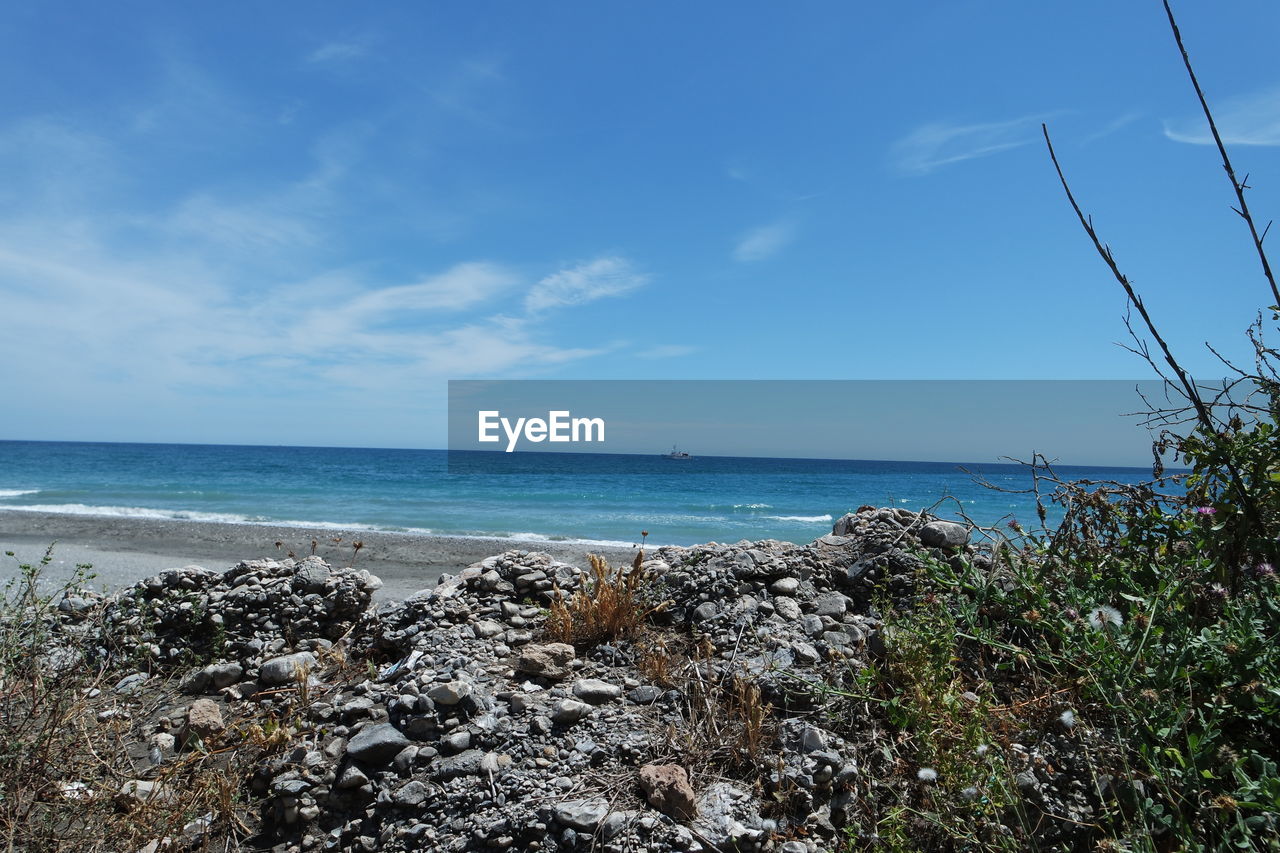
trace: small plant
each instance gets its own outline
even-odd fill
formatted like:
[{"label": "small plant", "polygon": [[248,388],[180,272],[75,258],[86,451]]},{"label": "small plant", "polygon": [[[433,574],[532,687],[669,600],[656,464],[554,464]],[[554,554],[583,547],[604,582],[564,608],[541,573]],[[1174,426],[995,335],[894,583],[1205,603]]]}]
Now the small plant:
[{"label": "small plant", "polygon": [[644,550],[639,549],[630,569],[612,569],[601,555],[589,555],[590,577],[585,579],[577,593],[567,599],[559,587],[555,585],[546,624],[548,638],[582,647],[590,647],[616,639],[635,637],[649,617],[669,607],[669,602],[654,603],[650,594],[647,574],[643,568]]}]

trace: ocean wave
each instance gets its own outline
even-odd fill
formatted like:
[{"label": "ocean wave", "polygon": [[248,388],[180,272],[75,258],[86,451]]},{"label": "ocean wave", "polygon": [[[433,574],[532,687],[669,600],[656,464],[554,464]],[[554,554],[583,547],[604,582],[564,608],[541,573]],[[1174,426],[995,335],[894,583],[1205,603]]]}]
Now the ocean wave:
[{"label": "ocean wave", "polygon": [[766,503],[750,503],[748,504],[734,504],[733,509],[768,509],[773,507]]},{"label": "ocean wave", "polygon": [[38,493],[40,490],[5,489],[0,489],[0,498],[9,498]]},{"label": "ocean wave", "polygon": [[[494,533],[453,533],[417,527],[295,520],[274,520],[263,517],[238,514],[119,506],[96,506],[81,504],[34,504],[30,505],[0,505],[0,510],[56,513],[60,514],[153,520],[184,521],[202,523],[246,524],[258,526],[341,531],[363,531],[392,534],[437,536],[454,538],[553,543],[557,544],[628,548],[637,546],[639,542],[555,536],[528,532]],[[648,548],[659,547],[656,543],[649,542]]]},{"label": "ocean wave", "polygon": [[231,523],[262,523],[266,521],[260,517],[255,518],[231,513],[220,513],[183,510],[167,510],[139,507],[115,506],[97,506],[81,504],[31,504],[29,505],[0,505],[0,511],[23,511],[123,518],[155,519]]},{"label": "ocean wave", "polygon": [[768,519],[789,522],[812,523],[833,522],[833,515],[827,514],[812,516],[764,516]]},{"label": "ocean wave", "polygon": [[[613,547],[628,548],[637,546],[641,543],[630,541],[594,539],[552,536],[530,532],[517,532],[507,534],[479,535],[465,538],[487,538],[510,539],[521,541],[542,542],[561,544],[581,544],[605,547]],[[652,543],[647,543],[646,548],[660,547]]]}]

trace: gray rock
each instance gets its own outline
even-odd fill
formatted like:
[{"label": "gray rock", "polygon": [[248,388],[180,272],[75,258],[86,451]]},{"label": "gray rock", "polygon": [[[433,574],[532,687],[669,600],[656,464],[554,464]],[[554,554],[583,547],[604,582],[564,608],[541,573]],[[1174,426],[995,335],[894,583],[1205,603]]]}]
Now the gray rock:
[{"label": "gray rock", "polygon": [[393,800],[398,807],[416,807],[426,801],[429,792],[427,786],[421,781],[413,780],[401,787],[395,794]]},{"label": "gray rock", "polygon": [[738,849],[748,844],[753,845],[764,837],[763,823],[750,794],[726,782],[717,782],[709,786],[698,801],[698,817],[694,825],[698,832],[717,849]]},{"label": "gray rock", "polygon": [[838,619],[845,614],[849,601],[846,596],[839,593],[829,593],[818,596],[815,600],[815,612],[820,616],[827,616]]},{"label": "gray rock", "polygon": [[337,779],[336,786],[340,789],[346,790],[359,788],[369,783],[369,778],[359,767],[353,764],[347,766]]},{"label": "gray rock", "polygon": [[832,535],[841,537],[850,535],[856,527],[857,514],[849,513],[836,520],[833,526]]},{"label": "gray rock", "polygon": [[483,750],[478,749],[469,749],[457,755],[438,759],[432,766],[432,774],[439,779],[450,779],[462,776],[475,775],[480,772],[484,756]]},{"label": "gray rock", "polygon": [[622,687],[598,679],[583,679],[574,683],[572,691],[575,696],[585,702],[595,705],[603,704],[618,699],[622,694]]},{"label": "gray rock", "polygon": [[478,639],[486,639],[494,637],[502,633],[506,628],[494,620],[478,620],[473,626],[473,631]]},{"label": "gray rock", "polygon": [[627,698],[632,702],[639,705],[646,705],[651,704],[657,700],[663,693],[662,689],[653,685],[642,685],[633,689],[627,693]]},{"label": "gray rock", "polygon": [[390,761],[411,742],[393,725],[388,722],[364,726],[347,744],[346,754],[354,759],[373,764],[384,764]]},{"label": "gray rock", "polygon": [[571,725],[577,722],[589,714],[591,710],[591,706],[583,702],[569,699],[565,699],[556,703],[551,715],[552,722],[561,725]]},{"label": "gray rock", "polygon": [[563,825],[585,832],[593,832],[601,823],[609,811],[609,803],[602,798],[592,798],[584,800],[578,800],[561,803],[555,807],[555,814],[557,821]]},{"label": "gray rock", "polygon": [[827,749],[827,744],[825,734],[821,729],[813,726],[806,726],[803,731],[801,737],[801,746],[804,751],[809,752],[814,752]]},{"label": "gray rock", "polygon": [[452,706],[457,704],[471,695],[473,689],[470,682],[455,680],[436,685],[427,692],[427,696],[437,705]]},{"label": "gray rock", "polygon": [[222,689],[239,682],[243,676],[244,670],[240,664],[233,662],[211,664],[205,667],[203,672],[216,689]]},{"label": "gray rock", "polygon": [[929,547],[949,548],[964,546],[969,542],[969,530],[963,525],[957,523],[945,521],[934,521],[925,525],[920,532],[920,542]]},{"label": "gray rock", "polygon": [[719,608],[716,602],[708,601],[701,604],[693,610],[690,618],[692,622],[697,623],[704,622],[714,618],[719,613]]},{"label": "gray rock", "polygon": [[802,617],[802,610],[799,604],[794,598],[786,597],[777,597],[773,602],[777,615],[787,622],[794,622]]},{"label": "gray rock", "polygon": [[126,695],[133,695],[139,692],[150,676],[141,672],[136,672],[121,678],[113,687],[114,692]]},{"label": "gray rock", "polygon": [[259,680],[263,685],[274,686],[283,685],[295,682],[306,673],[310,672],[315,669],[317,662],[315,656],[309,652],[300,652],[277,657],[267,661],[261,665],[259,672]]},{"label": "gray rock", "polygon": [[770,592],[776,596],[794,596],[800,585],[799,579],[792,577],[785,577],[775,580],[769,587]]},{"label": "gray rock", "polygon": [[331,573],[331,569],[320,557],[310,556],[301,561],[295,568],[295,584],[303,593],[317,593],[323,591]]},{"label": "gray rock", "polygon": [[471,734],[465,730],[453,732],[441,739],[440,743],[442,751],[448,754],[458,753],[470,747],[471,743]]}]

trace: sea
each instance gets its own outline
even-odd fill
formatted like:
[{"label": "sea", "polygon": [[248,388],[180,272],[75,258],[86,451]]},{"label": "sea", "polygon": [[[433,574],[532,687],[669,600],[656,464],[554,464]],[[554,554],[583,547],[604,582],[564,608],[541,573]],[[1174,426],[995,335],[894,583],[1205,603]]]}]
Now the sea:
[{"label": "sea", "polygon": [[[994,526],[1014,520],[1031,527],[1037,522],[1030,472],[1021,465],[997,462],[930,462],[756,458],[704,456],[678,460],[650,455],[527,453],[505,456],[503,467],[488,465],[489,454],[460,455],[442,450],[0,441],[0,511],[24,510],[114,517],[239,523],[623,545],[639,543],[645,530],[650,545],[778,539],[804,543],[830,532],[833,521],[863,505],[894,506]],[[1151,469],[1063,466],[1055,469],[1065,479],[1150,480]],[[1060,520],[1060,510],[1050,506],[1050,526]]]}]

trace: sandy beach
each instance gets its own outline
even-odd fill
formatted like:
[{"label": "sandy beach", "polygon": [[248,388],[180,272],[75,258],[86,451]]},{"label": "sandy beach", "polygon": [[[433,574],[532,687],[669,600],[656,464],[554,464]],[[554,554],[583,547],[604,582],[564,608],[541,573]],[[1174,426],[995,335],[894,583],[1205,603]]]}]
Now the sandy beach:
[{"label": "sandy beach", "polygon": [[0,577],[12,577],[19,562],[36,563],[51,543],[56,543],[47,576],[52,581],[71,576],[77,564],[90,563],[95,576],[91,586],[111,591],[166,568],[194,565],[223,571],[241,560],[309,555],[316,540],[315,552],[335,566],[347,566],[353,563],[352,541],[364,542],[353,564],[379,576],[384,585],[377,596],[383,600],[401,599],[422,588],[433,586],[442,573],[454,573],[485,557],[513,548],[542,551],[568,562],[585,565],[588,553],[603,553],[613,564],[633,558],[631,549],[566,542],[521,542],[513,539],[422,535],[326,529],[10,511],[0,512],[0,551],[13,551],[18,559],[4,557]]}]

